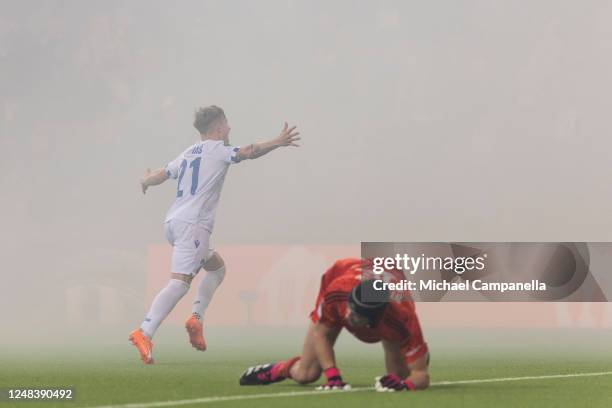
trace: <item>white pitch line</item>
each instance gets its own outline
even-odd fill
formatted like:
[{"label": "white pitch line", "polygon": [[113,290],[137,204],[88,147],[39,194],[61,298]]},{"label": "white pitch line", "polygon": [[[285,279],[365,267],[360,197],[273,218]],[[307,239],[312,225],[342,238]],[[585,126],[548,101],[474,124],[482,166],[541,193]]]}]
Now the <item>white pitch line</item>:
[{"label": "white pitch line", "polygon": [[[248,394],[244,395],[206,397],[200,398],[170,401],[166,401],[135,403],[89,407],[86,408],[150,408],[174,406],[220,402],[284,397],[307,396],[328,395],[330,392],[335,394],[351,392],[357,392],[374,390],[374,387],[362,387],[360,388],[353,388],[347,391],[317,391],[313,390],[275,393]],[[494,378],[435,382],[430,386],[458,385],[488,383],[528,380],[558,379],[580,377],[588,377],[612,375],[612,371],[601,372],[581,373],[534,376]]]},{"label": "white pitch line", "polygon": [[192,399],[181,400],[138,403],[133,403],[118,405],[114,405],[87,407],[83,408],[147,408],[162,407],[184,405],[231,401],[269,398],[303,396],[320,395],[326,395],[330,393],[341,393],[365,391],[375,389],[372,387],[353,388],[345,391],[317,391],[313,389],[306,391],[285,392],[275,393],[249,394],[243,395],[207,397]]},{"label": "white pitch line", "polygon": [[586,377],[599,376],[612,375],[612,371],[608,371],[604,372],[581,373],[567,374],[548,375],[540,376],[534,376],[512,377],[501,378],[481,379],[436,382],[431,384],[431,386],[452,385],[487,383],[502,382],[511,381],[528,380],[551,379],[557,379],[579,377]]}]

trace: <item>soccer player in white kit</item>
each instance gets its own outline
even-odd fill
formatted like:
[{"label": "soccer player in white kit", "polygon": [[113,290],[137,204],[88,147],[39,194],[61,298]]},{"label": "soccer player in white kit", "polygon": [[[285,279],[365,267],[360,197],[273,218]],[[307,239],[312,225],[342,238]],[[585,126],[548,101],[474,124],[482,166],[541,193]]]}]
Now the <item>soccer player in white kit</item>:
[{"label": "soccer player in white kit", "polygon": [[279,136],[267,142],[256,143],[243,147],[234,147],[229,144],[230,128],[223,110],[213,105],[198,110],[195,115],[194,127],[200,132],[201,141],[189,147],[164,167],[154,171],[148,170],[141,181],[143,194],[151,186],[158,185],[170,178],[177,179],[176,199],[167,214],[165,221],[166,237],[173,247],[170,282],[156,296],[141,326],[130,333],[129,339],[137,348],[144,364],[154,363],[152,355],[153,344],[151,340],[162,321],[187,292],[193,278],[202,267],[206,272],[198,286],[198,292],[193,304],[192,312],[185,324],[192,346],[198,350],[205,351],[206,345],[203,334],[203,315],[215,291],[225,277],[224,259],[210,247],[210,238],[214,224],[215,212],[229,165],[247,159],[256,159],[280,147],[297,146],[299,132],[285,123]]}]

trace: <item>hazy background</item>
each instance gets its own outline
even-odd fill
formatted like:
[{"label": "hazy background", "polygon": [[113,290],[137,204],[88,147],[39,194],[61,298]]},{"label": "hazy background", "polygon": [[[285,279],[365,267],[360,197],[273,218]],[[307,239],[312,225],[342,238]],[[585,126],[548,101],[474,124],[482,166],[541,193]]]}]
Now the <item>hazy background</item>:
[{"label": "hazy background", "polygon": [[[445,1],[180,1],[87,2],[65,1],[0,1],[0,209],[2,216],[0,306],[2,341],[21,340],[37,326],[48,335],[69,336],[83,327],[68,320],[74,297],[85,299],[101,285],[115,290],[124,305],[112,326],[122,333],[138,324],[147,307],[148,247],[164,242],[162,220],[175,195],[172,181],[142,196],[138,182],[146,167],[161,167],[198,138],[191,121],[196,107],[216,103],[224,108],[232,125],[231,142],[239,145],[276,136],[285,120],[298,125],[303,135],[303,147],[275,152],[262,159],[232,167],[226,181],[213,238],[217,245],[356,245],[361,241],[564,241],[607,241],[612,239],[610,172],[612,69],[612,4],[608,1]],[[94,317],[87,330],[103,333]],[[233,270],[234,277],[255,271]]]}]

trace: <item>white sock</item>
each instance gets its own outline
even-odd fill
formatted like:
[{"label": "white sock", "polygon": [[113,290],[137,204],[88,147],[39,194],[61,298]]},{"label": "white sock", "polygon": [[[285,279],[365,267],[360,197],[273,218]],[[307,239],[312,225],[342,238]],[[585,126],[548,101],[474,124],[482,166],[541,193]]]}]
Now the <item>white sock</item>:
[{"label": "white sock", "polygon": [[161,323],[175,306],[180,299],[186,294],[189,288],[189,284],[181,280],[175,279],[171,279],[167,286],[160,291],[155,298],[145,319],[140,327],[144,334],[151,338],[153,337],[158,327]]},{"label": "white sock", "polygon": [[223,280],[225,275],[225,265],[220,268],[212,271],[207,271],[199,283],[197,296],[193,303],[192,312],[197,315],[198,318],[201,319],[212,298],[214,293]]}]

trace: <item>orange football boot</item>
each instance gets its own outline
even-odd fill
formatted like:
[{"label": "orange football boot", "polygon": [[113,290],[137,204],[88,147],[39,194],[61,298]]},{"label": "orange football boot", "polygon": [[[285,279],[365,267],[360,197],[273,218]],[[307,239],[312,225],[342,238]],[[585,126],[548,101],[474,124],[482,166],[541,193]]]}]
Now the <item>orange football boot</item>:
[{"label": "orange football boot", "polygon": [[185,322],[185,327],[189,335],[189,339],[192,346],[196,349],[201,351],[205,351],[207,347],[203,334],[203,327],[202,323],[196,316],[192,314]]},{"label": "orange football boot", "polygon": [[139,350],[141,360],[146,364],[153,364],[154,360],[152,356],[153,343],[147,336],[146,337],[138,327],[129,334],[129,341]]}]

